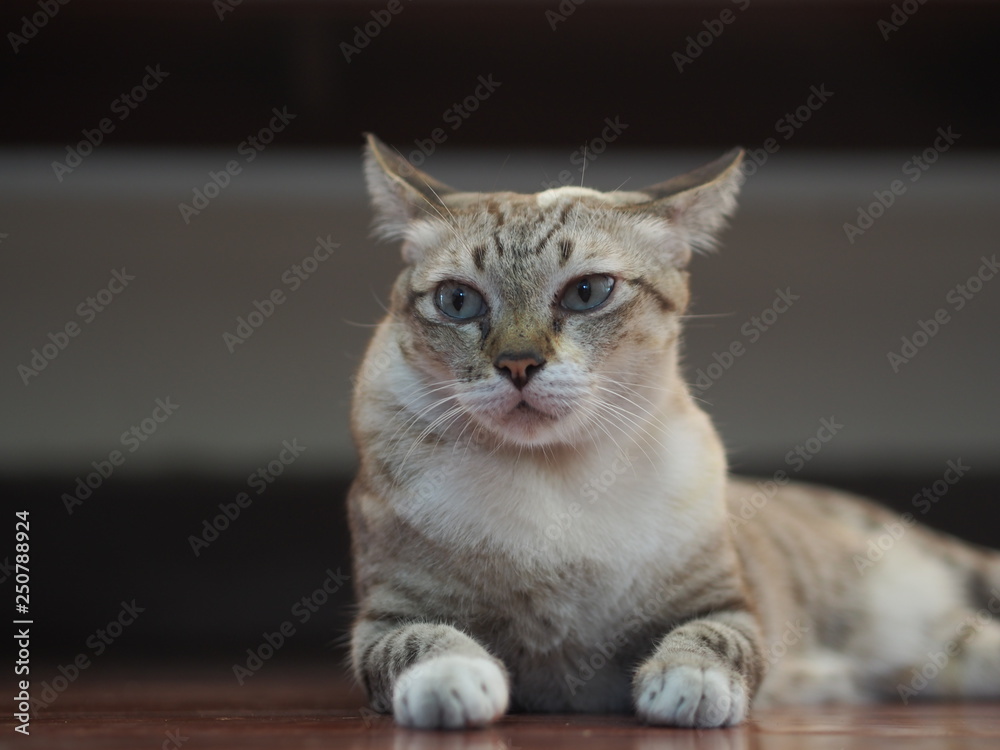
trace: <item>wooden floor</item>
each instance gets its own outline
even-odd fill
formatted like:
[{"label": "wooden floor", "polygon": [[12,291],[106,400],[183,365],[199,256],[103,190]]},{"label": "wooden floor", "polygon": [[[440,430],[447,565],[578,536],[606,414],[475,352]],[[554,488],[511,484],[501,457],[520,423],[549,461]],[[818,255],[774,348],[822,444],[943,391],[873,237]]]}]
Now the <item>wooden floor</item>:
[{"label": "wooden floor", "polygon": [[345,749],[366,748],[471,750],[594,749],[607,748],[709,750],[859,750],[867,748],[1000,748],[1000,704],[923,704],[906,706],[836,707],[758,711],[746,725],[730,730],[696,731],[643,727],[627,716],[509,716],[491,729],[463,732],[422,732],[395,728],[390,718],[372,715],[363,706],[363,698],[330,668],[308,667],[290,669],[267,665],[240,687],[230,672],[202,668],[170,671],[132,669],[98,675],[84,673],[47,708],[38,712],[31,722],[29,738],[17,734],[7,712],[0,730],[0,748],[72,748],[76,750],[133,748],[201,750],[205,748]]}]

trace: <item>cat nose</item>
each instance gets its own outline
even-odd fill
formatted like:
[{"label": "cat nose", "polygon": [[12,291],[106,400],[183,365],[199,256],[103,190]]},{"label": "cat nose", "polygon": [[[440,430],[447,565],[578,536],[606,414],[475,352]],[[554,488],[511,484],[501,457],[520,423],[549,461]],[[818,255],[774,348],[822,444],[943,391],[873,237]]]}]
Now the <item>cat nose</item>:
[{"label": "cat nose", "polygon": [[514,386],[519,390],[523,389],[533,375],[537,373],[545,364],[545,360],[541,355],[531,352],[522,352],[520,353],[503,353],[498,356],[494,364],[500,373],[509,377]]}]

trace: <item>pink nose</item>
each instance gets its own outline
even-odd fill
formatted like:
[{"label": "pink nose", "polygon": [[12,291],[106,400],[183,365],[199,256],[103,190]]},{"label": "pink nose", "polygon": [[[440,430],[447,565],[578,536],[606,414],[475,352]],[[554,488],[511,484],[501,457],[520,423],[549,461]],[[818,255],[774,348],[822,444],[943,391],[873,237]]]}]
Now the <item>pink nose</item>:
[{"label": "pink nose", "polygon": [[533,375],[537,373],[545,365],[545,360],[539,355],[532,352],[522,352],[520,353],[504,353],[498,356],[494,364],[500,373],[509,377],[514,386],[519,390],[523,389]]}]

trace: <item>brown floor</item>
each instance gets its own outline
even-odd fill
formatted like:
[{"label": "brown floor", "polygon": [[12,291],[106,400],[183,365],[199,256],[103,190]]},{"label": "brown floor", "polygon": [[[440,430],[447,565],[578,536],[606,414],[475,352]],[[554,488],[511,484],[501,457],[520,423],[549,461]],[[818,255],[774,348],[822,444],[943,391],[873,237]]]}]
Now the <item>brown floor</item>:
[{"label": "brown floor", "polygon": [[84,674],[32,720],[28,739],[17,734],[7,716],[0,724],[0,748],[92,749],[143,748],[168,750],[214,748],[392,748],[396,750],[496,750],[632,748],[639,750],[658,748],[693,750],[856,750],[867,748],[1000,748],[1000,703],[894,706],[800,708],[756,712],[746,725],[730,730],[694,731],[639,726],[630,716],[510,716],[491,729],[465,732],[421,732],[397,729],[388,717],[374,716],[364,709],[362,697],[332,670],[311,666],[293,669],[266,666],[240,687],[231,675],[203,669],[147,672],[133,669],[112,674]]}]

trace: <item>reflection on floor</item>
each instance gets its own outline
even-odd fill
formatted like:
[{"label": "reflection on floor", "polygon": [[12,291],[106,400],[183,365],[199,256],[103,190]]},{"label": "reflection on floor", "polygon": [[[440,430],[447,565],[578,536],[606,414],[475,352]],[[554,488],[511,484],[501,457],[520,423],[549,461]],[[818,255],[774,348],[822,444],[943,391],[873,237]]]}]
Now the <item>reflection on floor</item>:
[{"label": "reflection on floor", "polygon": [[[71,748],[78,750],[117,748],[283,748],[393,748],[397,750],[515,750],[571,748],[680,748],[691,750],[859,750],[867,748],[993,748],[1000,745],[1000,703],[804,708],[758,711],[746,725],[728,730],[696,731],[643,727],[627,716],[509,716],[492,728],[466,732],[418,732],[396,728],[390,718],[373,714],[365,708],[362,694],[333,667],[266,665],[240,686],[232,674],[202,667],[165,669],[134,666],[100,674],[82,674],[31,719],[30,737],[16,743],[18,747]],[[7,715],[0,746],[13,748],[14,725]]]}]

